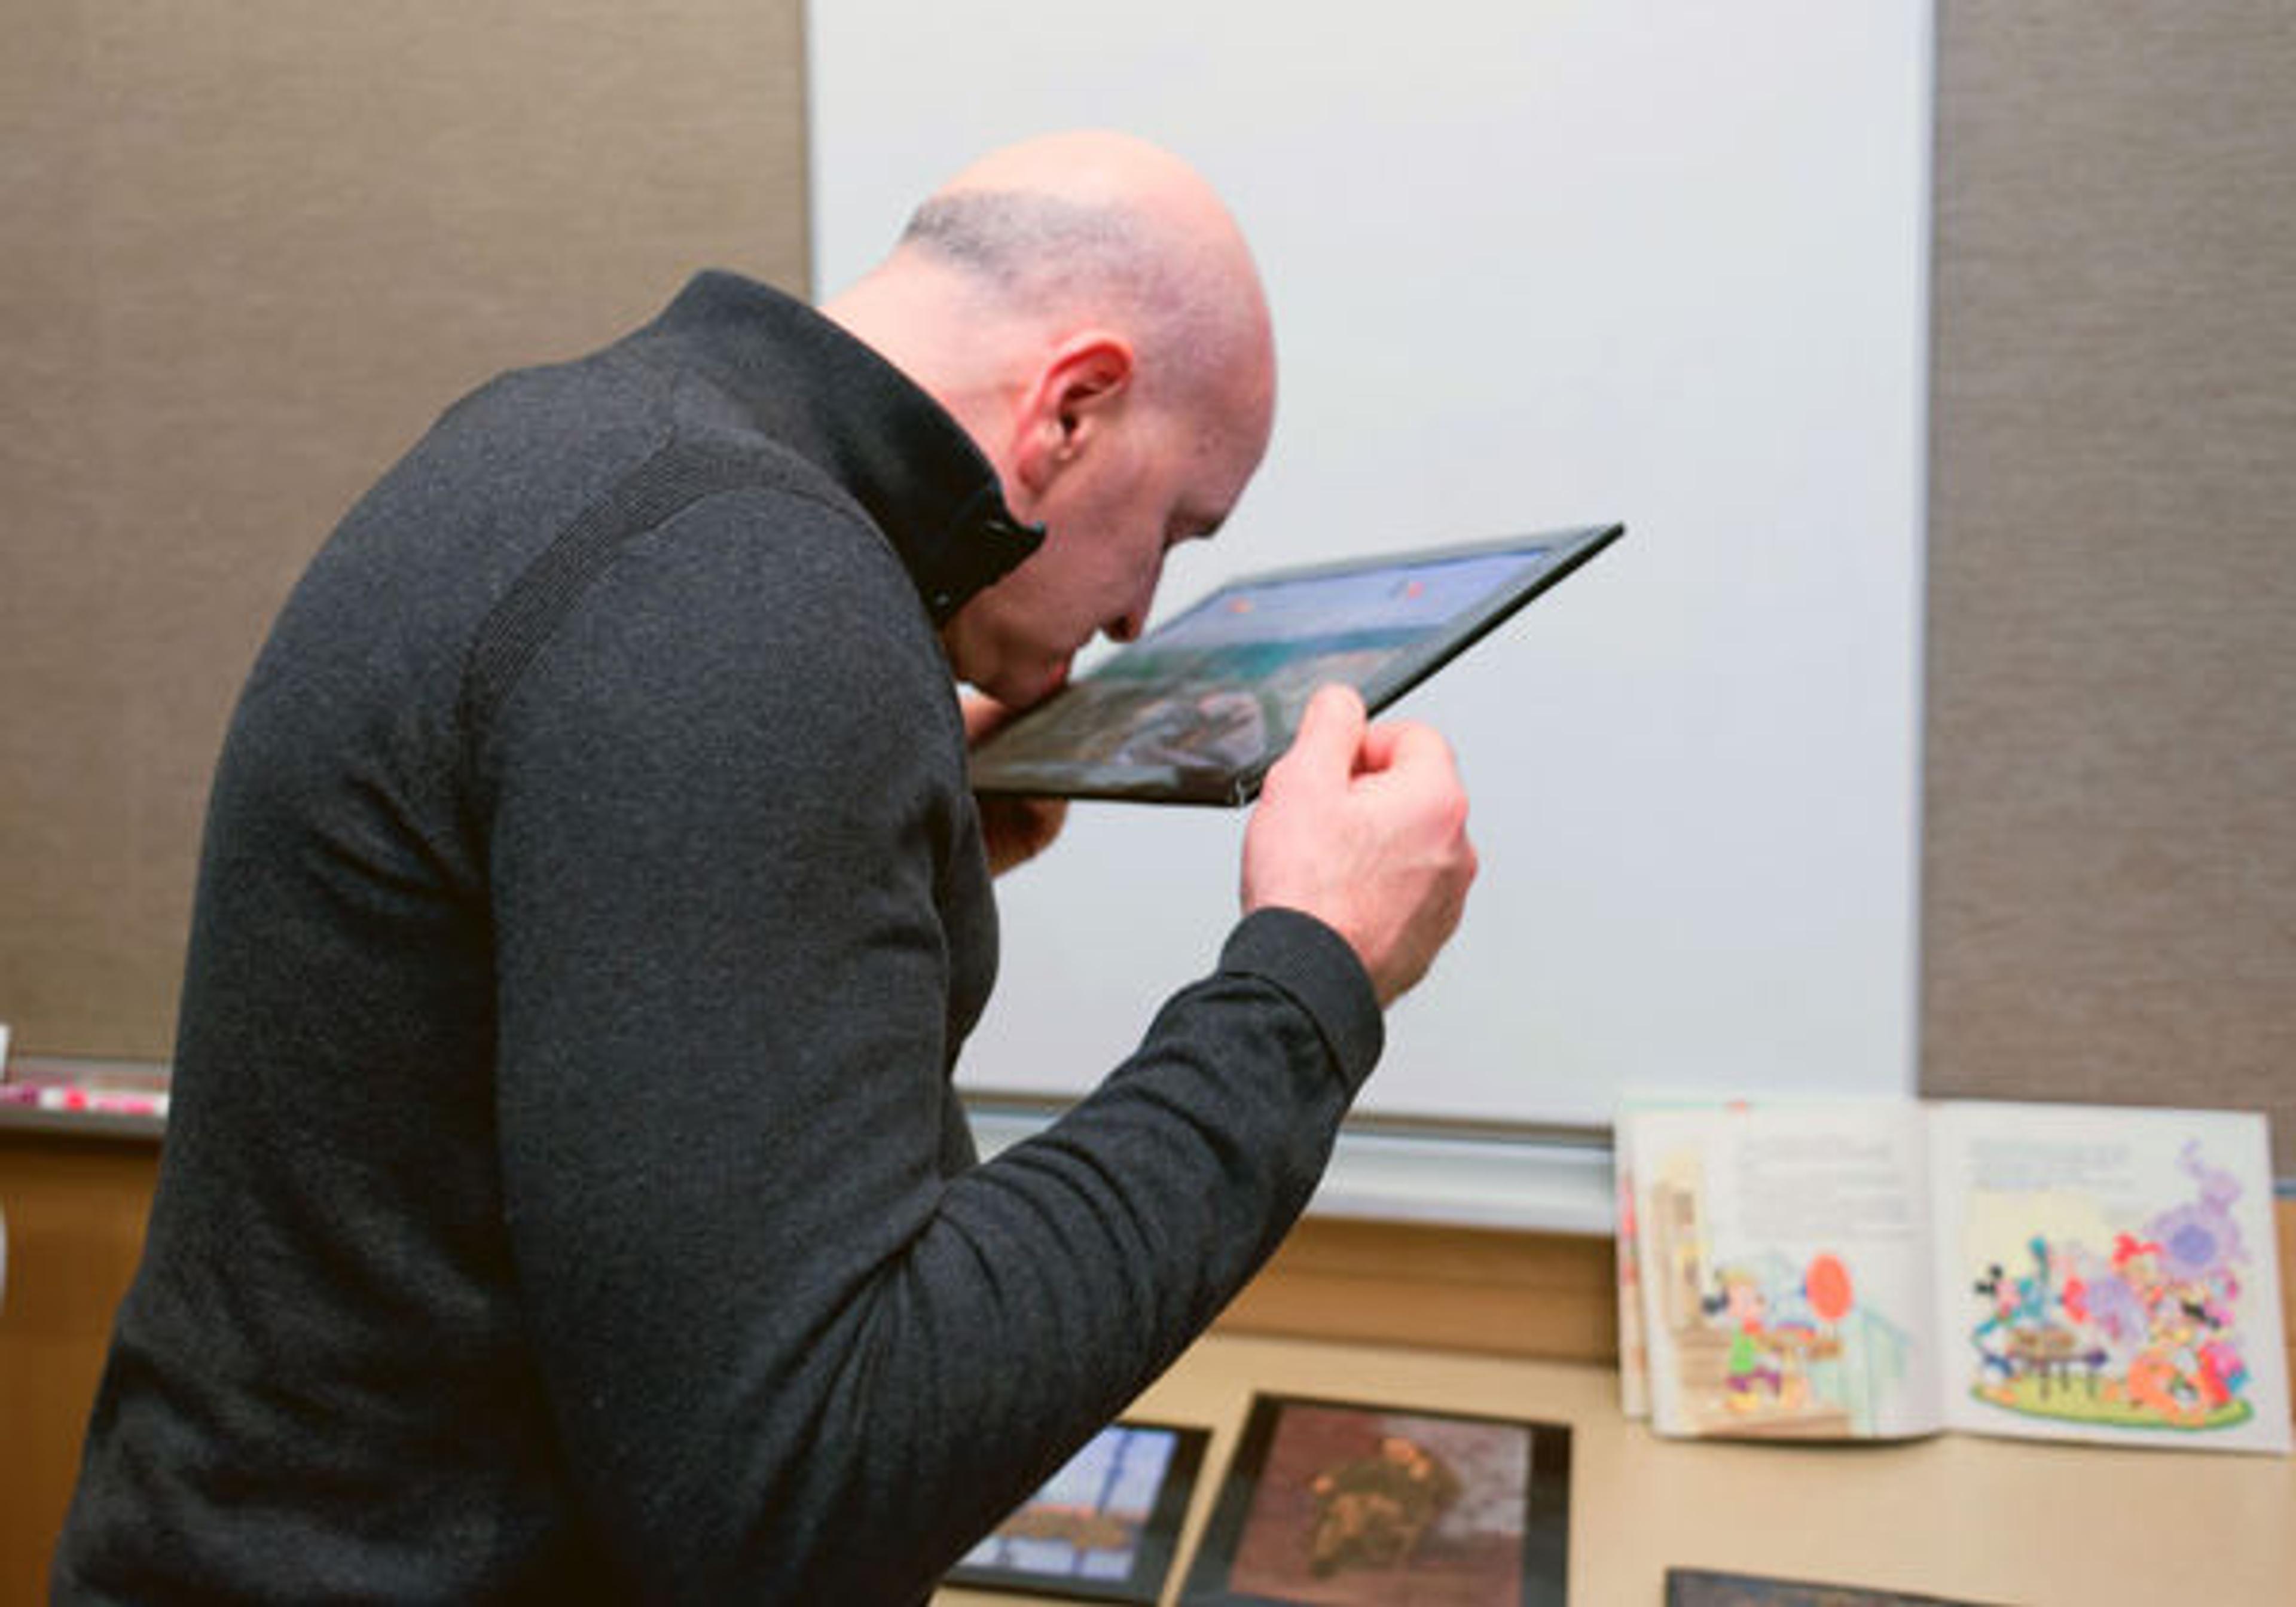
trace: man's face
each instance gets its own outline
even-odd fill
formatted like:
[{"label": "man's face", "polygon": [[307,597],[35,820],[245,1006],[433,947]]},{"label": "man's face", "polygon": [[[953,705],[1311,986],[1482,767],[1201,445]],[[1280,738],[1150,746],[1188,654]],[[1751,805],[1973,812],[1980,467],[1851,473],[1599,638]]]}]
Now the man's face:
[{"label": "man's face", "polygon": [[1074,655],[1100,633],[1121,643],[1137,636],[1147,617],[1168,552],[1179,542],[1208,536],[1225,520],[1259,463],[1267,439],[1265,406],[1225,408],[1207,428],[1207,410],[1142,410],[1103,435],[1097,445],[1032,498],[1006,481],[1015,515],[1046,527],[1044,545],[1011,575],[969,603],[946,627],[944,635],[957,675],[998,701],[1019,708],[1033,704],[1064,684]]}]

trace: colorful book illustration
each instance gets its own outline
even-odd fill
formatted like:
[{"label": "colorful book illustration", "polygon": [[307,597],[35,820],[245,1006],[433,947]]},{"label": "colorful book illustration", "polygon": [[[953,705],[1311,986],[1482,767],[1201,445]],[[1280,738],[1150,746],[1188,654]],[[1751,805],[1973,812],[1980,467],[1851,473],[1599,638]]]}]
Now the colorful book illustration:
[{"label": "colorful book illustration", "polygon": [[2288,1452],[2291,1414],[2265,1118],[2252,1113],[1985,1102],[1899,1101],[1628,1105],[1617,1124],[1622,1392],[1627,1409],[1666,1435],[1882,1439],[1955,1431],[2142,1446]]}]

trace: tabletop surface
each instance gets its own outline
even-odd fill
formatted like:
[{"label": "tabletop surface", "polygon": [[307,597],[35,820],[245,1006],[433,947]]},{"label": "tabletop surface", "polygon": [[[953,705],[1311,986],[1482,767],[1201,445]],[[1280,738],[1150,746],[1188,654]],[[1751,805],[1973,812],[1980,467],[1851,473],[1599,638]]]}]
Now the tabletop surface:
[{"label": "tabletop surface", "polygon": [[[1668,1567],[1697,1567],[2034,1607],[2109,1607],[2112,1603],[2266,1604],[2296,1600],[2296,1458],[2249,1454],[2091,1447],[1952,1435],[1889,1444],[1761,1444],[1665,1440],[1620,1413],[1616,1373],[1602,1367],[1214,1333],[1193,1347],[1127,1415],[1209,1428],[1214,1435],[1163,1599],[1175,1603],[1255,1391],[1567,1423],[1573,1428],[1569,1599],[1589,1607],[1661,1607]],[[1022,1597],[951,1587],[935,1596],[941,1607],[994,1607]]]}]

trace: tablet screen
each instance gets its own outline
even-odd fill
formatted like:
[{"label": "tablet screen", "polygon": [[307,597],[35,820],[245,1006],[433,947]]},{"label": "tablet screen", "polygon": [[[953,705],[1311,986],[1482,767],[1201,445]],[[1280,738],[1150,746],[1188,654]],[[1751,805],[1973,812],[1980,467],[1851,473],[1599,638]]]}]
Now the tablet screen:
[{"label": "tablet screen", "polygon": [[1310,695],[1332,680],[1354,685],[1376,712],[1623,532],[1615,525],[1241,577],[1127,646],[984,742],[972,754],[972,783],[980,791],[1236,805],[1253,797],[1266,771],[1288,746]]}]

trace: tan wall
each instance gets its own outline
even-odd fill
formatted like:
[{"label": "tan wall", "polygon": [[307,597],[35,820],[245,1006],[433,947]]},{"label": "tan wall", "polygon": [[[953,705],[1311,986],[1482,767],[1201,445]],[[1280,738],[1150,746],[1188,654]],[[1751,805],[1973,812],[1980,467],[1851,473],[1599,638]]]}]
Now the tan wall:
[{"label": "tan wall", "polygon": [[[202,796],[226,709],[279,596],[340,511],[454,394],[503,365],[584,348],[646,316],[696,264],[727,263],[800,287],[805,268],[800,5],[700,0],[668,17],[598,4],[406,4],[371,16],[288,4],[45,0],[13,8],[0,78],[0,196],[9,296],[0,299],[0,1008],[22,1052],[165,1057]],[[2296,40],[2273,0],[2191,9],[1948,4],[1940,18],[1923,1036],[1929,1090],[2265,1104],[2278,1114],[2280,1168],[2296,1171],[2296,542],[2286,539],[2296,470]]]},{"label": "tan wall", "polygon": [[2296,1174],[2296,28],[2284,0],[2165,6],[2070,0],[1995,6],[1950,0],[1942,6],[1939,81],[1923,1020],[1925,1092],[2267,1107],[2282,1176]]},{"label": "tan wall", "polygon": [[[340,512],[455,394],[502,366],[586,348],[645,316],[697,265],[738,266],[800,289],[806,265],[800,3],[697,0],[665,13],[580,0],[344,11],[285,2],[37,0],[11,7],[0,70],[0,1014],[29,1053],[165,1058],[206,781],[228,706],[279,597]],[[1928,1091],[2267,1105],[2278,1116],[2278,1167],[2296,1173],[2296,45],[2277,0],[2171,8],[2056,1],[2005,8],[1945,0],[1940,22],[1923,1036]]]},{"label": "tan wall", "polygon": [[318,7],[287,0],[33,0],[7,6],[0,65],[0,1012],[22,1051],[157,1059],[168,1054],[196,839],[225,717],[271,615],[307,558],[351,500],[461,391],[502,368],[586,348],[648,317],[697,266],[735,266],[799,290],[806,269],[800,0],[693,0],[670,9],[570,0]]}]

